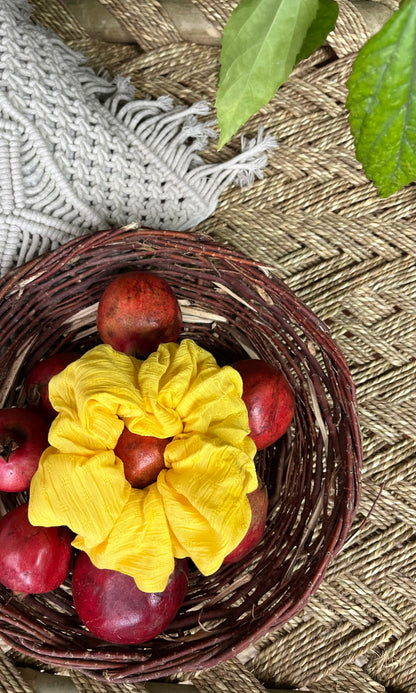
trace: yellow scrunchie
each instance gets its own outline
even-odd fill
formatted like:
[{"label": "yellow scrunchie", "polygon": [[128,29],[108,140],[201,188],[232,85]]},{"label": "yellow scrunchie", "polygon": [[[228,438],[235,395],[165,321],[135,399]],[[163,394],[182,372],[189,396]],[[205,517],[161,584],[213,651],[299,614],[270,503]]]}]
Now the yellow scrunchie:
[{"label": "yellow scrunchie", "polygon": [[[256,449],[249,435],[247,410],[241,398],[242,384],[240,375],[230,366],[219,367],[212,355],[189,339],[179,344],[163,344],[143,362],[117,351],[105,344],[93,348],[51,380],[49,388],[51,402],[59,413],[50,428],[49,447],[44,451],[30,487],[29,516],[31,524],[46,526],[67,525],[77,534],[73,546],[87,552],[96,567],[118,570],[132,576],[141,590],[150,592],[163,591],[174,566],[174,558],[190,557],[204,575],[211,574],[219,568],[225,556],[241,541],[249,526],[251,513],[247,495],[258,487],[254,460]],[[132,488],[125,478],[122,461],[115,455],[114,448],[125,424],[134,433],[172,439],[165,449],[165,468],[160,472],[156,482],[143,489]]]}]

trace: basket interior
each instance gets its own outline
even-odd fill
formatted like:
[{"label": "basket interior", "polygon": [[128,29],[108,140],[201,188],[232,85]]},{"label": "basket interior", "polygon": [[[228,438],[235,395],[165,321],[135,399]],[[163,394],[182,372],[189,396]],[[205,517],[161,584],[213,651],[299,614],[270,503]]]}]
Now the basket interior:
[{"label": "basket interior", "polygon": [[[361,452],[354,387],[345,361],[327,328],[267,267],[262,267],[236,251],[196,234],[129,228],[95,233],[70,243],[19,268],[0,282],[0,406],[24,406],[24,377],[44,355],[71,349],[84,351],[99,342],[95,324],[97,303],[106,285],[116,274],[133,268],[156,271],[170,283],[180,302],[184,318],[183,334],[212,352],[221,366],[247,356],[258,357],[281,366],[296,395],[296,412],[291,428],[277,444],[256,455],[257,470],[268,486],[270,500],[267,526],[262,540],[245,560],[224,567],[208,578],[191,569],[188,594],[175,620],[162,635],[141,646],[116,646],[96,640],[82,627],[72,603],[70,578],[55,592],[18,599],[0,585],[0,631],[3,639],[17,650],[53,665],[77,668],[97,679],[134,682],[211,666],[236,655],[268,631],[283,624],[299,612],[318,587],[331,560],[343,546],[359,503]],[[24,494],[1,494],[2,512],[27,499]]]}]

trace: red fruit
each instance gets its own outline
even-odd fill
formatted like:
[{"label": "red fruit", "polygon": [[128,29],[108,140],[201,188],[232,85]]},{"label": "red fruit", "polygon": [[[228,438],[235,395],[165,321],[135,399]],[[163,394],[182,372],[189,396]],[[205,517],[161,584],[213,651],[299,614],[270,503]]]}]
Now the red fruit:
[{"label": "red fruit", "polygon": [[53,376],[61,372],[68,365],[80,357],[80,354],[73,352],[64,352],[43,358],[31,371],[27,377],[25,387],[28,405],[29,407],[37,409],[41,415],[45,417],[49,423],[55,418],[57,413],[50,403],[49,396],[49,382]]},{"label": "red fruit", "polygon": [[268,503],[268,494],[266,485],[259,479],[259,484],[256,490],[246,495],[250,503],[252,515],[250,524],[246,534],[236,548],[226,556],[223,562],[225,564],[234,563],[240,560],[244,557],[255,547],[262,537],[264,532],[267,517]]},{"label": "red fruit", "polygon": [[117,456],[122,460],[124,467],[124,473],[126,478],[130,485],[136,488],[142,488],[156,481],[159,472],[165,467],[164,458],[164,451],[166,446],[171,439],[162,439],[151,436],[144,436],[133,433],[125,427],[120,436],[114,451]]},{"label": "red fruit", "polygon": [[48,446],[48,435],[49,427],[45,420],[37,414],[24,408],[9,408],[0,410],[0,491],[11,492],[20,492],[28,489],[32,478],[38,467],[40,456]]},{"label": "red fruit", "polygon": [[73,552],[71,544],[73,537],[72,532],[66,527],[40,527],[31,525],[28,518],[28,503],[11,509],[0,521],[0,581],[3,585],[17,593],[36,594],[48,592],[58,587],[66,578],[71,567]]},{"label": "red fruit", "polygon": [[248,412],[250,432],[250,436],[254,441],[258,450],[264,449],[275,442],[286,432],[290,425],[295,411],[295,398],[292,390],[282,371],[268,363],[259,359],[243,359],[232,365],[240,373],[243,383],[243,392],[242,397]]},{"label": "red fruit", "polygon": [[164,631],[174,618],[186,594],[188,582],[188,567],[185,559],[175,559],[175,567],[170,576],[165,591],[158,593],[147,593],[138,589],[133,578],[117,571],[98,568],[94,566],[86,553],[80,552],[76,560],[72,581],[72,590],[75,607],[82,622],[95,636],[109,642],[127,644],[138,644],[148,641]]},{"label": "red fruit", "polygon": [[146,356],[155,351],[159,344],[176,341],[182,328],[182,314],[176,298],[171,288],[165,280],[151,272],[139,271],[130,271],[115,278],[106,288],[99,302],[97,317],[97,328],[103,342],[109,344],[118,351],[131,355],[139,355]]}]

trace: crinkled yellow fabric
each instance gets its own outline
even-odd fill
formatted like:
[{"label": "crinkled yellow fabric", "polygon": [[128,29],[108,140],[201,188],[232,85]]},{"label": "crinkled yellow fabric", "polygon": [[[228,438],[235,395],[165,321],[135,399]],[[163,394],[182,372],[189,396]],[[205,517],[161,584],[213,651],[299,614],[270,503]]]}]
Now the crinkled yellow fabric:
[{"label": "crinkled yellow fabric", "polygon": [[[29,517],[32,524],[45,526],[68,525],[75,533],[74,546],[87,552],[95,566],[121,571],[132,576],[142,591],[162,591],[174,566],[174,558],[190,557],[204,575],[211,574],[219,568],[225,556],[241,541],[249,526],[252,513],[246,496],[258,486],[254,462],[255,446],[249,435],[247,410],[241,397],[242,382],[239,374],[229,366],[219,367],[212,355],[190,339],[179,344],[163,344],[144,361],[117,352],[107,345],[96,346],[52,379],[49,386],[51,403],[59,413],[50,428],[49,446],[43,454],[30,487]],[[132,488],[125,478],[122,461],[115,455],[114,448],[125,425],[134,433],[172,439],[165,449],[165,468],[159,474],[156,482],[143,489]]]}]

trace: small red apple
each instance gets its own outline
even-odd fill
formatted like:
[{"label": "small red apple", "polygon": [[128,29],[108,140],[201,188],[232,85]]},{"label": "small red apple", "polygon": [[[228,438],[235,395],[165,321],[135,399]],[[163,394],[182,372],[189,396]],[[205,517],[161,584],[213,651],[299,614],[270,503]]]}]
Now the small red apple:
[{"label": "small red apple", "polygon": [[133,433],[125,427],[120,436],[114,451],[123,463],[125,476],[130,485],[136,488],[143,488],[156,481],[159,472],[165,467],[164,458],[164,451],[166,446],[171,439],[167,438],[162,439],[151,436],[144,436]]},{"label": "small red apple", "polygon": [[137,587],[133,578],[118,571],[98,568],[94,566],[86,553],[80,552],[76,560],[72,580],[72,591],[75,608],[82,622],[97,637],[112,643],[127,644],[139,644],[152,639],[164,631],[174,618],[185,597],[188,584],[188,567],[186,559],[175,559],[175,566],[164,591],[156,593],[143,592]]},{"label": "small red apple", "polygon": [[151,272],[141,271],[130,271],[116,277],[105,289],[99,302],[97,316],[97,328],[103,343],[109,344],[116,350],[131,355],[146,356],[157,350],[158,344],[176,341],[182,328],[182,315],[177,299],[168,283],[161,277]]},{"label": "small red apple", "polygon": [[226,556],[223,562],[225,564],[235,563],[244,557],[255,547],[262,537],[264,532],[267,517],[268,505],[268,494],[266,485],[259,479],[259,484],[256,490],[246,495],[250,504],[252,515],[249,527],[245,535],[237,547]]},{"label": "small red apple", "polygon": [[58,587],[66,578],[70,570],[74,551],[71,545],[73,534],[67,527],[41,527],[31,525],[28,518],[28,503],[14,508],[0,519],[0,581],[3,585],[17,593],[30,594],[38,594],[48,592]]},{"label": "small red apple", "polygon": [[40,456],[48,446],[48,437],[49,427],[45,420],[37,414],[24,408],[6,408],[0,410],[0,490],[7,492],[20,492],[28,489],[32,478],[38,467]]},{"label": "small red apple", "polygon": [[292,421],[295,409],[295,399],[293,391],[282,371],[265,361],[258,359],[244,359],[234,363],[233,367],[240,373],[243,383],[243,390],[242,397],[248,412],[250,432],[250,436],[254,441],[258,450],[262,450],[277,441],[288,429]]},{"label": "small red apple", "polygon": [[46,357],[37,363],[28,375],[26,379],[25,388],[28,406],[37,410],[49,423],[55,418],[57,413],[50,403],[49,396],[49,383],[52,377],[62,371],[68,365],[80,357],[80,354],[75,352],[63,352]]}]

